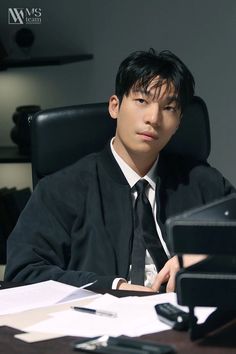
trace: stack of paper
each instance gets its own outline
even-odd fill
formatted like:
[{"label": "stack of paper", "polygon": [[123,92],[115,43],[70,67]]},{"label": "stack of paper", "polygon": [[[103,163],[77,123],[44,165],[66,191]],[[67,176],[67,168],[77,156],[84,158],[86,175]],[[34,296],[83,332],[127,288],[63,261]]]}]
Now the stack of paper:
[{"label": "stack of paper", "polygon": [[[90,291],[53,281],[48,281],[31,285],[2,290],[0,292],[0,323],[4,325],[9,325],[29,333],[16,335],[22,340],[32,341],[67,335],[89,337],[102,335],[117,336],[121,335],[138,336],[159,331],[168,330],[170,327],[160,321],[155,311],[154,306],[159,303],[168,302],[176,305],[176,293],[171,293],[141,297],[133,296],[121,298],[117,298],[108,294],[102,295],[96,294]],[[97,310],[115,312],[117,316],[113,317],[100,316],[94,313],[87,313],[76,311],[70,306],[85,306]],[[213,310],[212,308],[197,308],[196,312],[199,322],[203,322]]]},{"label": "stack of paper", "polygon": [[[24,328],[25,331],[34,332],[41,332],[76,336],[91,337],[106,334],[112,336],[124,335],[133,336],[138,336],[146,334],[170,329],[170,327],[159,321],[153,306],[159,303],[168,302],[176,304],[176,294],[172,293],[142,297],[133,297],[119,298],[106,294],[90,303],[88,307],[99,310],[110,311],[117,313],[117,317],[112,318],[79,312],[72,309],[52,314],[50,318],[46,320],[29,327]],[[206,308],[195,313],[200,317],[201,323],[212,312],[212,308]]]},{"label": "stack of paper", "polygon": [[[0,291],[0,315],[4,315],[41,307],[53,305],[59,303],[66,302],[94,295],[96,293],[83,289],[85,287],[79,288],[51,280],[43,282],[30,285],[17,287],[8,289],[4,289]],[[88,286],[92,284],[87,284]]]}]

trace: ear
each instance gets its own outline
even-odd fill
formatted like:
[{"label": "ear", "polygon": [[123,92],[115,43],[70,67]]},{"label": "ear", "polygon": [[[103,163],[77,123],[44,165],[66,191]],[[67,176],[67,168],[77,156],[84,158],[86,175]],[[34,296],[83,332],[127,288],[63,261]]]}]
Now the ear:
[{"label": "ear", "polygon": [[114,119],[116,119],[118,115],[119,109],[119,100],[117,96],[116,95],[112,95],[110,98],[109,103],[109,110],[110,116]]}]

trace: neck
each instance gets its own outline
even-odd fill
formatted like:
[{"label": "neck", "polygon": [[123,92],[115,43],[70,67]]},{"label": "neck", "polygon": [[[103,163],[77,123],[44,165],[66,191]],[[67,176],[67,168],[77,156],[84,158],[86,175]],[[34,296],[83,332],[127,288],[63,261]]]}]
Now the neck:
[{"label": "neck", "polygon": [[140,157],[141,156],[135,157],[134,156],[128,161],[125,160],[125,161],[140,177],[144,177],[149,171],[152,167],[156,160],[156,156],[153,160],[148,161],[146,156]]},{"label": "neck", "polygon": [[140,153],[140,152],[127,151],[127,150],[122,148],[114,142],[113,145],[114,149],[119,156],[141,177],[145,176],[149,171],[155,162],[157,158],[158,154],[150,154],[150,152],[144,152]]}]

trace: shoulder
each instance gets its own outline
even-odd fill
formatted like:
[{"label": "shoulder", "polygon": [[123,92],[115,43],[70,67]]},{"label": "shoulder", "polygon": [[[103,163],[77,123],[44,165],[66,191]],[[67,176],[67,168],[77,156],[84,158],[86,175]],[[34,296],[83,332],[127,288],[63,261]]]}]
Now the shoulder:
[{"label": "shoulder", "polygon": [[43,178],[40,182],[42,184],[51,185],[59,183],[67,183],[68,185],[75,184],[83,182],[86,182],[88,177],[94,174],[96,169],[97,159],[99,153],[95,153],[86,156],[73,164],[66,167],[54,173]]},{"label": "shoulder", "polygon": [[209,163],[205,161],[201,161],[188,157],[178,156],[174,155],[164,156],[164,169],[166,178],[171,186],[177,189],[179,185],[185,186],[199,192],[204,196],[208,196],[209,194],[209,199],[218,198],[235,191],[233,187],[216,168],[212,167]]},{"label": "shoulder", "polygon": [[97,160],[99,153],[91,154],[79,160],[75,163],[50,175],[46,176],[40,180],[33,193],[37,198],[43,199],[45,203],[49,202],[49,203],[53,200],[63,202],[63,204],[68,202],[70,203],[76,200],[82,200],[83,196],[86,195],[87,190],[92,181],[96,180],[97,168],[96,169]]},{"label": "shoulder", "polygon": [[196,179],[200,178],[222,178],[221,173],[216,169],[211,166],[208,162],[204,161],[197,160],[193,158],[177,155],[170,155],[162,157],[162,165],[164,165],[164,169],[166,173],[172,172],[173,175],[177,175],[188,178],[191,177]]}]

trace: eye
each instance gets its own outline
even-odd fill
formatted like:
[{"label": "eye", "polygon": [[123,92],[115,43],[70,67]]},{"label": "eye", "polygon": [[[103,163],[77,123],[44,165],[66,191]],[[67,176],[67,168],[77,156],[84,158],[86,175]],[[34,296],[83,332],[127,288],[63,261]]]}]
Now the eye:
[{"label": "eye", "polygon": [[147,103],[146,102],[146,100],[142,98],[136,98],[135,101],[141,104]]},{"label": "eye", "polygon": [[167,105],[169,106],[165,106],[164,109],[170,112],[176,113],[177,110],[175,106],[173,106]]}]

